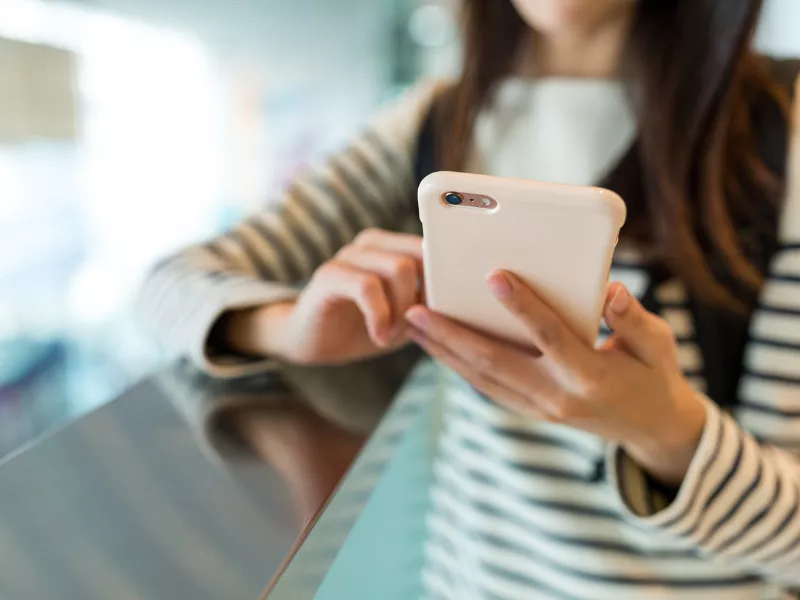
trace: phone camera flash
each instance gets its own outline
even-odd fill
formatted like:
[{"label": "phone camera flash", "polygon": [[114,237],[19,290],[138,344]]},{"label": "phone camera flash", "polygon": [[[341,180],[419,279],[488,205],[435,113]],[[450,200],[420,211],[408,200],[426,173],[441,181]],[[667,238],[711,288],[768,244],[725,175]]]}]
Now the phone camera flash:
[{"label": "phone camera flash", "polygon": [[484,206],[488,206],[491,204],[491,200],[487,198],[483,198],[482,197],[481,202]]}]

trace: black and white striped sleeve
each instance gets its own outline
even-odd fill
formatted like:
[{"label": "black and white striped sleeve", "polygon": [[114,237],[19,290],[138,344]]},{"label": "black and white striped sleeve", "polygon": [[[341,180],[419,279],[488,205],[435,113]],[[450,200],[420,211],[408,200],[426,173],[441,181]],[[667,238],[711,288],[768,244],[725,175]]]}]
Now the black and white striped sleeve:
[{"label": "black and white striped sleeve", "polygon": [[707,421],[699,447],[687,475],[674,499],[659,506],[641,499],[653,498],[647,478],[624,453],[615,448],[609,455],[609,473],[630,520],[691,541],[701,553],[743,568],[789,588],[800,588],[800,132],[799,128],[794,137],[794,152],[791,160],[789,190],[781,221],[780,247],[774,259],[751,324],[750,338],[744,356],[744,370],[735,411],[731,416],[707,400]]},{"label": "black and white striped sleeve", "polygon": [[319,265],[327,260],[365,228],[375,227],[391,229],[400,227],[414,209],[413,158],[418,132],[435,92],[436,84],[425,83],[379,114],[363,134],[320,166],[310,169],[296,179],[281,197],[216,239],[184,250],[168,259],[152,270],[141,289],[136,308],[137,315],[144,328],[170,351],[187,356],[203,370],[217,377],[235,377],[272,368],[270,361],[231,356],[209,356],[208,336],[220,316],[229,311],[293,299],[297,295],[296,286],[308,278]]}]

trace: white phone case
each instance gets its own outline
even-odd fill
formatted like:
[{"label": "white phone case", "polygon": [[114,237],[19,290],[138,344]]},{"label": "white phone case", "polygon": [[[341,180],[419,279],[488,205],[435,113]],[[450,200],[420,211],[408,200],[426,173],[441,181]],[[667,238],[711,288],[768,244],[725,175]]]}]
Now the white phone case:
[{"label": "white phone case", "polygon": [[[616,193],[601,188],[548,184],[522,180],[449,172],[436,172],[425,178],[419,186],[419,205],[424,234],[424,263],[427,303],[432,310],[476,328],[522,344],[531,344],[522,326],[491,294],[485,278],[498,269],[509,270],[522,278],[564,318],[578,335],[593,345],[599,328],[613,252],[626,215],[625,204]],[[467,203],[456,206],[448,205],[443,198],[449,192],[484,195],[495,200],[498,205],[490,210]]]}]

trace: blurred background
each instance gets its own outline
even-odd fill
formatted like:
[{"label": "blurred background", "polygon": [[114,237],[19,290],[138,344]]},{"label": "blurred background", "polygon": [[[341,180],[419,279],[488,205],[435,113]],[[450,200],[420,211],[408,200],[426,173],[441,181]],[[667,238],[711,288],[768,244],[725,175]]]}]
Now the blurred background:
[{"label": "blurred background", "polygon": [[[276,194],[296,170],[337,145],[362,124],[365,117],[423,76],[444,76],[458,69],[456,0],[76,0],[70,1],[0,0],[0,457],[105,402],[167,359],[138,336],[128,317],[129,304],[145,271],[160,257],[185,244],[211,235]],[[800,56],[799,0],[769,0],[757,44],[769,54]]]}]

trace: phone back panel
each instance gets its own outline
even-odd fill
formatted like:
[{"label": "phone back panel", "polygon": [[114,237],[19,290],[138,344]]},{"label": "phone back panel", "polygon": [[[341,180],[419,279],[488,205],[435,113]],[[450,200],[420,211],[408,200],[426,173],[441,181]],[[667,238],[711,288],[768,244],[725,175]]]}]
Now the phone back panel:
[{"label": "phone back panel", "polygon": [[[560,185],[460,173],[438,172],[425,177],[419,188],[419,204],[424,236],[424,261],[427,302],[432,310],[474,327],[522,344],[531,343],[520,323],[490,294],[485,277],[499,269],[509,270],[522,278],[562,316],[579,336],[593,345],[598,332],[612,257],[619,231],[625,219],[625,205],[616,193],[598,188]],[[485,195],[495,200],[498,206],[490,210],[461,205],[452,207],[442,200],[448,192]]]}]

